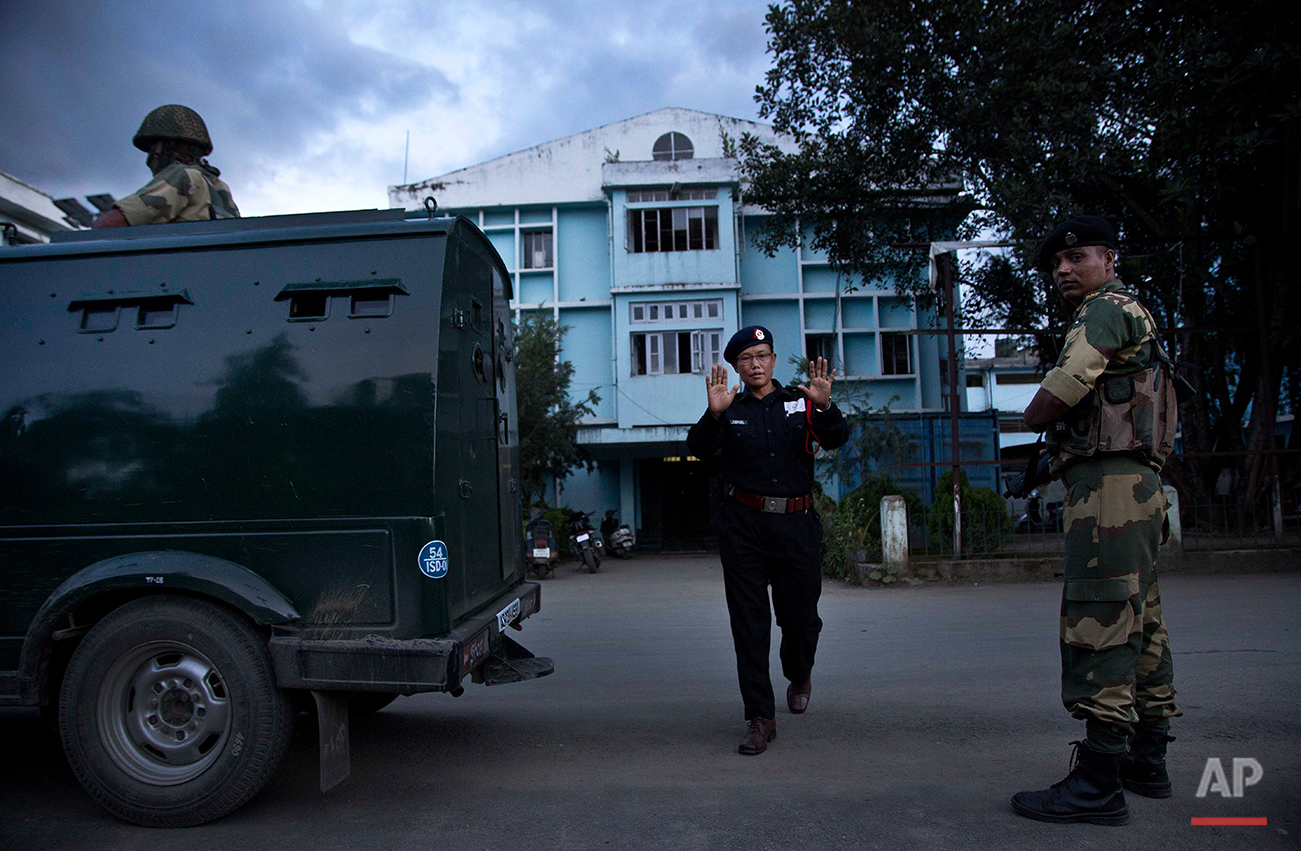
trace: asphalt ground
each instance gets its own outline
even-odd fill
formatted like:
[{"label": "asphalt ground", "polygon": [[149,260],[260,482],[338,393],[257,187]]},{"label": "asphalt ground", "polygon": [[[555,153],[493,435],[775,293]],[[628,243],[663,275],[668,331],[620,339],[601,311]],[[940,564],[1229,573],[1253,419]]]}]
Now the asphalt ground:
[{"label": "asphalt ground", "polygon": [[[116,821],[85,796],[67,766],[56,739],[31,709],[0,709],[0,849],[308,848],[315,849],[1020,849],[1264,849],[1301,847],[1301,632],[1301,573],[1164,577],[1161,582],[1184,717],[1176,720],[1169,758],[1175,796],[1163,801],[1127,794],[1134,821],[1125,827],[1044,824],[1015,816],[1007,801],[1018,790],[1043,788],[1066,775],[1071,742],[1084,731],[1061,707],[1058,695],[1058,585],[1051,583],[878,589],[826,582],[820,610],[825,623],[807,714],[786,713],[774,639],[773,674],[778,693],[777,739],[762,756],[736,754],[744,728],[719,566],[716,557],[608,559],[594,576],[565,563],[543,585],[543,607],[515,637],[536,654],[553,657],[557,673],[542,680],[496,687],[468,686],[464,696],[426,695],[404,698],[352,729],[352,777],[326,795],[316,790],[315,724],[302,715],[291,751],[274,779],[249,805],[216,823],[179,831],[144,829]],[[1258,760],[1264,774],[1239,797],[1194,796],[1210,757],[1220,760],[1231,788],[1233,758]],[[1200,817],[1266,817],[1266,827],[1192,826]]]}]

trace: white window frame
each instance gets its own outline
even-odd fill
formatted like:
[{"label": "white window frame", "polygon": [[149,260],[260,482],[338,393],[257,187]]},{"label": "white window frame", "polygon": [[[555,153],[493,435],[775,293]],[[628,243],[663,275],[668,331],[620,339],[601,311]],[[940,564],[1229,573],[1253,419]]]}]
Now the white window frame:
[{"label": "white window frame", "polygon": [[692,374],[701,374],[721,361],[721,343],[722,331],[717,329],[691,331]]},{"label": "white window frame", "polygon": [[626,201],[630,204],[661,203],[670,201],[713,200],[717,199],[717,186],[686,186],[675,190],[670,187],[661,187],[627,190]]},{"label": "white window frame", "polygon": [[[652,147],[652,160],[657,161],[674,161],[694,158],[694,144],[689,137],[679,131],[670,131],[657,137]],[[667,141],[667,148],[656,150],[662,141]]]},{"label": "white window frame", "polygon": [[629,307],[629,323],[634,325],[713,320],[721,319],[723,310],[723,300],[719,298],[694,300],[659,302],[630,302]]},{"label": "white window frame", "polygon": [[[632,333],[630,340],[630,372],[632,376],[657,375],[701,374],[714,365],[721,362],[722,328],[711,329],[639,331]],[[688,370],[684,371],[678,357],[681,344],[681,335],[689,335],[690,362]],[[646,372],[639,372],[637,337],[644,337]]]},{"label": "white window frame", "polygon": [[[554,269],[554,248],[553,229],[545,229],[521,230],[521,251],[522,269]],[[539,248],[535,243],[542,241],[545,247],[541,251],[546,265],[535,265]]]},{"label": "white window frame", "polygon": [[816,340],[819,344],[818,348],[825,350],[820,356],[825,357],[829,363],[835,363],[835,359],[837,344],[837,338],[835,334],[812,332],[805,334],[805,355],[812,361],[813,355],[809,352],[810,344]]},{"label": "white window frame", "polygon": [[[626,212],[626,233],[625,248],[630,253],[668,253],[682,251],[711,251],[720,249],[722,238],[719,220],[719,211],[716,205],[707,206],[630,208]],[[654,214],[654,227],[647,229],[647,216]],[[678,247],[678,235],[682,236],[682,247]],[[654,248],[648,248],[652,241],[649,236],[653,236]],[[666,229],[664,220],[666,216],[669,221]],[[693,241],[697,243],[697,247],[693,247]],[[667,233],[668,239],[662,239]]]},{"label": "white window frame", "polygon": [[[911,335],[894,332],[880,332],[878,339],[878,351],[882,376],[912,377],[915,373],[914,357],[911,345]],[[908,372],[886,372],[887,363],[885,351],[885,342],[886,338],[897,338],[903,341],[907,362]]]}]

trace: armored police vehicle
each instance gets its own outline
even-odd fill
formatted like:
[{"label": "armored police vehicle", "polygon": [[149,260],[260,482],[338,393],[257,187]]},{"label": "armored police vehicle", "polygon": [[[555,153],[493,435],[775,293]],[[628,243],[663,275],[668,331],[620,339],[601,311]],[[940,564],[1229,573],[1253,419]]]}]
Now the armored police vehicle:
[{"label": "armored police vehicle", "polygon": [[300,709],[317,713],[323,791],[348,775],[348,712],[374,711],[399,695],[437,691],[460,695],[463,680],[492,684],[534,678],[553,671],[505,634],[539,609],[539,585],[524,581],[508,273],[486,237],[464,218],[407,218],[400,210],[244,219],[72,233],[52,244],[0,249],[0,670],[0,705],[40,705],[57,724],[72,771],[97,802],[125,820],[156,826],[192,825],[225,815],[265,785],[284,756]]}]

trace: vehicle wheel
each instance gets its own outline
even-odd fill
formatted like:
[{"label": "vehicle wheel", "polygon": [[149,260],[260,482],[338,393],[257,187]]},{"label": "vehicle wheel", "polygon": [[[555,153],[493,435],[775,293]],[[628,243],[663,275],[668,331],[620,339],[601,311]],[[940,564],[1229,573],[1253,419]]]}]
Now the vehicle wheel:
[{"label": "vehicle wheel", "polygon": [[590,548],[586,548],[581,551],[581,557],[583,562],[587,567],[590,573],[595,573],[598,566],[593,550]]},{"label": "vehicle wheel", "polygon": [[114,815],[136,824],[159,827],[192,826],[218,818],[243,805],[267,783],[289,747],[295,715],[289,694],[276,687],[265,640],[241,617],[209,602],[177,597],[151,597],[135,600],[110,613],[89,632],[70,660],[60,695],[60,734],[72,771],[94,799]]},{"label": "vehicle wheel", "polygon": [[399,695],[390,693],[376,692],[351,692],[347,695],[350,718],[356,719],[375,714],[392,703]]}]

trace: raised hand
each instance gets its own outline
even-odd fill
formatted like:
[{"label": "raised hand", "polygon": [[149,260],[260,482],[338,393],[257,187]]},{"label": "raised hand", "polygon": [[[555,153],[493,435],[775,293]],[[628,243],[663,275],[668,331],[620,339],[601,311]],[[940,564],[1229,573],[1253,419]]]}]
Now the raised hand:
[{"label": "raised hand", "polygon": [[831,403],[831,389],[835,374],[834,368],[830,368],[825,358],[819,357],[809,362],[809,381],[808,386],[801,384],[797,386],[818,409],[826,409]]},{"label": "raised hand", "polygon": [[709,413],[716,419],[720,418],[731,404],[740,388],[740,384],[733,386],[729,389],[727,378],[727,368],[721,364],[714,364],[711,370],[706,376]]}]

